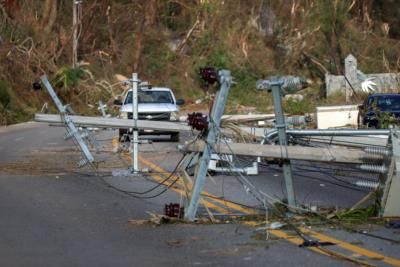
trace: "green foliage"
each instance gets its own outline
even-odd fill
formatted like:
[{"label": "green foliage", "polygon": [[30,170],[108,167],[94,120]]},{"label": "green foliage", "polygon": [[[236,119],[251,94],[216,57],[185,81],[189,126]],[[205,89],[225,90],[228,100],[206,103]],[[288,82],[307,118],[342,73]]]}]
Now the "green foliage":
[{"label": "green foliage", "polygon": [[393,114],[392,116],[389,112],[381,111],[379,107],[374,103],[372,106],[372,108],[375,113],[377,121],[378,121],[377,126],[378,129],[385,129],[389,128],[390,125],[399,125],[399,122]]},{"label": "green foliage", "polygon": [[178,3],[170,2],[164,5],[164,25],[169,29],[173,31],[174,31],[178,30],[179,26],[179,24],[177,20],[177,15],[182,12],[182,8]]},{"label": "green foliage", "polygon": [[219,47],[215,49],[214,49],[208,57],[206,63],[207,65],[212,66],[218,69],[220,69],[227,68],[231,61],[230,57],[226,50],[220,47]]},{"label": "green foliage", "polygon": [[256,77],[253,76],[242,71],[233,71],[232,74],[234,83],[230,91],[228,99],[228,110],[233,113],[236,112],[237,105],[242,105],[252,107],[256,107],[258,112],[266,112],[270,108],[271,104],[271,99],[269,95],[265,92],[260,92],[255,89]]},{"label": "green foliage", "polygon": [[[259,112],[272,110],[271,94],[254,90],[256,80],[272,75],[295,75],[316,80],[317,84],[323,83],[325,71],[338,74],[342,71],[344,57],[350,52],[359,59],[359,68],[366,73],[396,72],[400,69],[399,60],[400,48],[398,44],[400,23],[397,23],[400,5],[394,0],[383,0],[369,1],[367,12],[371,20],[367,19],[362,1],[339,0],[297,1],[294,6],[292,1],[147,1],[116,0],[112,1],[100,1],[88,8],[82,21],[82,34],[79,40],[79,57],[88,62],[95,81],[100,79],[113,84],[115,72],[129,77],[133,66],[138,66],[139,77],[147,79],[154,84],[169,86],[189,102],[204,95],[198,73],[199,67],[210,66],[231,70],[235,81],[230,92],[228,105],[234,113],[236,105],[255,106]],[[75,109],[82,108],[82,112],[91,112],[84,107],[97,96],[93,84],[86,79],[85,69],[64,67],[71,59],[71,49],[67,49],[70,39],[72,9],[57,13],[57,19],[50,32],[43,36],[41,25],[42,21],[44,1],[23,1],[19,16],[12,16],[0,25],[0,36],[4,39],[0,49],[0,73],[4,74],[0,79],[7,80],[8,91],[0,89],[0,107],[8,104],[8,110],[28,109],[34,106],[27,93],[21,91],[41,72],[53,73],[58,69],[52,84],[71,93],[68,98],[76,96],[71,88],[79,86],[79,102],[72,103]],[[312,100],[323,98],[318,91],[323,91],[322,86],[311,93],[308,88],[309,98],[300,102],[288,101],[284,106],[286,112],[295,114],[313,111],[315,104]],[[187,36],[197,18],[200,22],[186,41],[184,50],[178,53],[169,49],[169,44]],[[336,95],[327,100],[318,100],[326,104],[344,104],[345,96]],[[382,125],[386,126],[393,119],[382,113]],[[138,38],[143,17],[146,28],[142,37]],[[389,23],[389,33],[382,30],[384,23]],[[135,48],[144,48],[137,59]],[[98,94],[105,101],[110,96]],[[62,3],[58,10],[70,5]]]},{"label": "green foliage", "polygon": [[300,101],[292,100],[294,99],[290,98],[284,103],[284,109],[285,113],[292,114],[298,114],[311,113],[315,111],[315,103],[310,101],[307,99]]},{"label": "green foliage", "polygon": [[338,212],[335,214],[337,218],[338,219],[344,223],[365,223],[368,219],[369,218],[377,215],[379,210],[376,205],[372,205],[366,208],[363,208],[351,210],[342,211]]},{"label": "green foliage", "polygon": [[0,104],[3,108],[7,108],[9,106],[11,99],[11,97],[8,91],[8,87],[5,81],[1,80],[0,81]]},{"label": "green foliage", "polygon": [[398,120],[388,112],[380,112],[378,116],[378,128],[385,129],[389,127],[390,125],[394,125],[399,124]]},{"label": "green foliage", "polygon": [[79,81],[84,77],[84,72],[82,68],[78,67],[74,68],[66,66],[64,67],[63,67],[56,73],[54,81],[54,85],[59,88],[66,90],[70,89],[72,87],[76,87],[79,85]]},{"label": "green foliage", "polygon": [[339,34],[345,27],[345,25],[348,20],[348,10],[351,4],[351,1],[340,1],[324,0],[320,0],[316,2],[314,16],[315,22],[319,25],[322,32],[327,35],[334,33]]}]

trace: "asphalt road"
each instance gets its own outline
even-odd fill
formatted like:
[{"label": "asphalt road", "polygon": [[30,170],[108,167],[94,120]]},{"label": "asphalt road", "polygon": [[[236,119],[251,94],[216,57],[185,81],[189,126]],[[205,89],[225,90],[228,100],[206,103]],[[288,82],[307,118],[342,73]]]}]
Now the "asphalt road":
[{"label": "asphalt road", "polygon": [[[141,167],[150,168],[151,173],[134,177],[122,175],[129,164],[129,158],[113,154],[112,131],[101,132],[97,137],[101,144],[101,152],[95,155],[96,159],[102,160],[97,171],[89,167],[75,169],[81,155],[71,142],[63,141],[64,128],[49,127],[45,124],[29,123],[0,129],[0,266],[266,266],[340,266],[355,265],[349,261],[296,246],[292,237],[278,238],[284,231],[268,236],[254,227],[228,221],[221,224],[196,223],[190,224],[167,224],[156,226],[148,223],[137,225],[129,222],[150,218],[149,212],[162,215],[165,203],[182,201],[182,196],[171,189],[157,198],[145,199],[131,196],[113,189],[109,185],[128,191],[143,191],[156,185],[155,180],[163,175],[160,170],[172,171],[181,156],[176,150],[176,143],[155,142],[141,146]],[[295,167],[298,175],[295,180],[296,198],[305,205],[328,206],[350,206],[365,195],[367,191],[350,189],[320,172],[324,166],[303,166],[299,161]],[[391,242],[321,226],[311,228],[343,241],[344,245],[333,246],[336,251],[379,266],[393,265],[400,266],[397,261],[399,246]],[[207,181],[206,189],[209,193],[251,206],[257,207],[261,204],[248,193],[233,175],[217,175]],[[251,178],[252,183],[274,197],[281,198],[285,195],[282,176],[279,167],[261,166],[260,175]],[[377,225],[368,225],[363,227],[369,232],[400,240],[399,231]],[[381,258],[367,259],[362,249],[368,249],[389,257],[386,261]],[[212,210],[216,217],[223,211]],[[203,215],[206,209],[202,208],[198,215]],[[347,244],[351,244],[357,248],[346,248]],[[228,212],[240,212],[232,209]]]}]

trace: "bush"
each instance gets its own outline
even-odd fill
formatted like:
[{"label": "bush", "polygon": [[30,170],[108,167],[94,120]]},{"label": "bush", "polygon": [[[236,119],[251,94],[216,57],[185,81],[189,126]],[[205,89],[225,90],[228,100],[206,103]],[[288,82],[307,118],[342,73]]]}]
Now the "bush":
[{"label": "bush", "polygon": [[79,85],[79,83],[80,79],[84,77],[84,72],[82,68],[80,67],[75,68],[67,67],[62,67],[56,74],[54,85],[59,88],[61,88],[65,90],[67,90],[71,87],[75,87]]},{"label": "bush", "polygon": [[8,87],[5,81],[1,80],[0,81],[0,104],[1,104],[3,108],[7,108],[9,106],[11,99],[11,97],[8,91]]},{"label": "bush", "polygon": [[305,99],[301,101],[297,101],[290,98],[284,103],[284,109],[285,113],[292,114],[292,115],[299,114],[309,113],[314,112],[315,108],[315,104],[310,101],[306,99]]}]

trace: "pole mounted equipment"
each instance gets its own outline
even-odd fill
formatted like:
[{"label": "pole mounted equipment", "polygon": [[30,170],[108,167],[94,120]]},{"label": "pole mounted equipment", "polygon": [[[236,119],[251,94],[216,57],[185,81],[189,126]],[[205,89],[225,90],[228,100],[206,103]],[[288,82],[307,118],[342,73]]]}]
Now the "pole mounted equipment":
[{"label": "pole mounted equipment", "polygon": [[208,125],[207,116],[199,112],[193,112],[192,114],[188,114],[187,117],[188,125],[195,129],[199,131],[205,131],[208,129]]}]

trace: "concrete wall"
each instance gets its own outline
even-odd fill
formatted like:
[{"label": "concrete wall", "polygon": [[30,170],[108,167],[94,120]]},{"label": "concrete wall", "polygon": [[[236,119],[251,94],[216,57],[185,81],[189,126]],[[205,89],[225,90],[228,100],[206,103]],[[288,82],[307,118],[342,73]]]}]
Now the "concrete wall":
[{"label": "concrete wall", "polygon": [[[357,60],[350,54],[345,61],[345,70],[347,81],[344,75],[337,75],[325,74],[326,93],[328,98],[338,92],[346,94],[346,98],[348,98],[352,91],[352,86],[356,92],[361,90],[361,81],[357,77]],[[373,82],[377,84],[375,92],[400,92],[400,73],[377,73],[375,74],[364,74],[368,78],[374,78]],[[348,82],[348,80],[351,84],[351,87]]]}]

